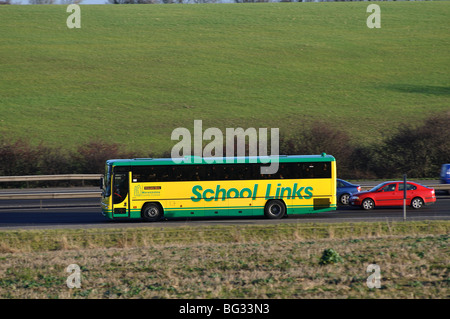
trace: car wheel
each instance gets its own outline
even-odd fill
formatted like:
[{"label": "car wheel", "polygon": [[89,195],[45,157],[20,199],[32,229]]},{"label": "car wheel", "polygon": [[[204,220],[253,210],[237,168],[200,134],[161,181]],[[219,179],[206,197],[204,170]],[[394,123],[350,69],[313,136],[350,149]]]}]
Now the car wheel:
[{"label": "car wheel", "polygon": [[362,205],[361,205],[364,210],[370,210],[374,208],[375,207],[374,202],[372,199],[368,198],[363,200]]},{"label": "car wheel", "polygon": [[155,203],[147,203],[143,208],[141,213],[142,217],[145,221],[152,222],[159,221],[163,216],[163,210],[161,206],[159,204]]},{"label": "car wheel", "polygon": [[414,198],[411,202],[411,207],[415,209],[418,209],[424,206],[422,205],[424,204],[422,199],[418,197]]},{"label": "car wheel", "polygon": [[344,194],[340,196],[339,202],[343,205],[349,205],[349,202],[350,194]]},{"label": "car wheel", "polygon": [[282,218],[285,214],[286,212],[286,208],[283,202],[279,200],[270,200],[266,205],[264,209],[264,213],[267,218],[272,219],[278,219]]}]

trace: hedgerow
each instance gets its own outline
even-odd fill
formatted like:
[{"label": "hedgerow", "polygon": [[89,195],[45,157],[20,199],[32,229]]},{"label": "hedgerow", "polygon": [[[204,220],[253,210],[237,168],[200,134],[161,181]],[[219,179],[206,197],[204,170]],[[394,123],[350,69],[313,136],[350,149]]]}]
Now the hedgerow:
[{"label": "hedgerow", "polygon": [[[377,144],[366,146],[361,146],[351,140],[347,133],[326,122],[318,122],[309,129],[299,128],[298,132],[280,136],[280,154],[318,154],[325,152],[334,156],[337,161],[338,177],[346,179],[379,178],[398,178],[405,174],[410,178],[438,178],[441,164],[450,161],[450,131],[447,126],[450,121],[450,112],[432,116],[420,124],[411,124],[399,128],[396,133]],[[161,154],[152,154],[148,152],[126,150],[124,145],[97,140],[92,140],[79,146],[73,150],[66,150],[47,146],[43,143],[34,145],[22,139],[12,140],[0,137],[0,176],[42,175],[61,174],[96,174],[104,172],[105,160],[116,158],[151,157],[165,157],[170,156],[170,149]],[[21,187],[25,183],[3,183],[0,187]],[[54,186],[55,182],[40,182],[32,185],[43,186]]]}]

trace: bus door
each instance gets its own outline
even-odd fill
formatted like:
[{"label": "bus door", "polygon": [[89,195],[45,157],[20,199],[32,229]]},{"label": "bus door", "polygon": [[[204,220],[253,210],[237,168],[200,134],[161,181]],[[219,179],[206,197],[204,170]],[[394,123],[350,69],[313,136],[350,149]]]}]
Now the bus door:
[{"label": "bus door", "polygon": [[125,171],[125,169],[121,167],[116,167],[114,172],[112,193],[113,209],[112,208],[114,218],[119,217],[129,217],[129,172],[127,167]]}]

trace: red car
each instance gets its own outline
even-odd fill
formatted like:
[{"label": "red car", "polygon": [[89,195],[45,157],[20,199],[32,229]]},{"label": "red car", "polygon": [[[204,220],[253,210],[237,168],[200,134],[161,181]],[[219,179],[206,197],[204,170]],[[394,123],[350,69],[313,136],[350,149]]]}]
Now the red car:
[{"label": "red car", "polygon": [[[355,206],[361,206],[363,209],[368,210],[378,206],[403,206],[404,188],[404,181],[393,181],[391,182],[385,182],[375,186],[372,190],[352,194],[349,201],[350,205]],[[411,182],[407,182],[407,195],[406,204],[416,209],[420,208],[425,205],[433,204],[436,202],[435,191],[433,188],[426,187],[417,183]]]}]

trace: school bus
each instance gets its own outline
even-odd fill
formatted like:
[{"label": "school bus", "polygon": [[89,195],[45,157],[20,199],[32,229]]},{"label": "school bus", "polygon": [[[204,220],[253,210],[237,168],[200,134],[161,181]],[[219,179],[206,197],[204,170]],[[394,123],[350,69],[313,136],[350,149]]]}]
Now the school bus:
[{"label": "school bus", "polygon": [[194,161],[187,157],[176,162],[170,158],[122,159],[106,160],[105,176],[102,179],[102,214],[110,219],[133,218],[154,222],[163,219],[177,218],[208,217],[266,216],[271,219],[277,219],[289,215],[328,211],[336,209],[336,162],[333,156],[323,153],[319,155],[278,155],[278,171],[273,174],[262,174],[260,168],[268,162],[259,157],[214,158],[214,162],[207,158],[200,158]]}]

